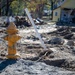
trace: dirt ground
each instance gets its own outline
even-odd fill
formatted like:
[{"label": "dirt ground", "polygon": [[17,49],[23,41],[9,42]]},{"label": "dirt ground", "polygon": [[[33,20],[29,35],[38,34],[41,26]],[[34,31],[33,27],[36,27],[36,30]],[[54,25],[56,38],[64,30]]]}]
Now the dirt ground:
[{"label": "dirt ground", "polygon": [[[48,50],[44,50],[42,46],[41,47],[41,42],[39,41],[38,36],[37,36],[35,31],[33,27],[32,26],[30,27],[21,28],[17,29],[19,30],[18,36],[19,35],[22,37],[21,40],[18,41],[16,45],[17,51],[20,54],[21,58],[28,60],[37,61],[44,62],[49,65],[60,67],[68,70],[75,71],[75,27],[73,26],[70,27],[66,26],[58,26],[55,24],[50,23],[52,24],[41,25],[37,25],[37,29],[41,36]],[[6,31],[0,33],[1,36],[0,37],[1,37],[0,42],[1,42],[0,45],[0,59],[6,59],[6,57],[5,57],[7,54],[7,47],[8,43],[7,42],[3,40],[3,37],[7,34],[4,32]]]}]

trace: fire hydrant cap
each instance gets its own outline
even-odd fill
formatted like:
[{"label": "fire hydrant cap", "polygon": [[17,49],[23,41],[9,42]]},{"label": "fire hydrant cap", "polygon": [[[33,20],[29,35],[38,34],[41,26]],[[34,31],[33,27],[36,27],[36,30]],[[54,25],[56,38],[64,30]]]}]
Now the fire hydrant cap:
[{"label": "fire hydrant cap", "polygon": [[18,31],[15,24],[12,22],[11,22],[6,31],[7,31],[8,34],[13,34],[18,32]]},{"label": "fire hydrant cap", "polygon": [[7,29],[8,30],[16,30],[17,29],[15,24],[12,22],[11,22]]}]

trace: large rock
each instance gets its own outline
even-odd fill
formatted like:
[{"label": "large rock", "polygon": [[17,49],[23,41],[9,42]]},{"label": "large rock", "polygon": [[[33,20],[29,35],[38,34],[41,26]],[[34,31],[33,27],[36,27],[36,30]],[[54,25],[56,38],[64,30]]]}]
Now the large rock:
[{"label": "large rock", "polygon": [[61,45],[64,43],[64,39],[57,37],[55,37],[48,41],[49,44],[60,44],[58,45],[62,44]]},{"label": "large rock", "polygon": [[68,34],[64,36],[64,38],[69,40],[73,38],[72,37],[75,35],[71,33],[72,34]]},{"label": "large rock", "polygon": [[73,40],[69,40],[67,43],[67,45],[72,46],[74,46],[74,41]]},{"label": "large rock", "polygon": [[64,69],[75,71],[75,60],[70,60],[68,59],[67,61],[66,59],[62,65],[62,67],[66,68]]},{"label": "large rock", "polygon": [[70,31],[75,32],[75,27],[70,29],[72,30]]},{"label": "large rock", "polygon": [[42,61],[49,65],[61,67],[62,63],[64,63],[65,59],[56,59],[52,60],[44,60]]},{"label": "large rock", "polygon": [[75,53],[75,47],[73,47],[72,52],[74,55]]},{"label": "large rock", "polygon": [[33,35],[29,36],[27,36],[27,39],[32,39],[34,41],[39,40],[39,38]]}]

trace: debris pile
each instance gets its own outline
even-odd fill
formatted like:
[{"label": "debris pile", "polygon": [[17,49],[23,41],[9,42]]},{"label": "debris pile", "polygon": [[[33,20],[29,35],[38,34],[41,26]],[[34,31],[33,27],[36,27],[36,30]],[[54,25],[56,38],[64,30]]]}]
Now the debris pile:
[{"label": "debris pile", "polygon": [[[51,25],[38,25],[37,28],[38,32],[40,33],[42,38],[45,43],[45,44],[48,49],[48,51],[44,51],[44,50],[41,46],[41,44],[35,33],[35,31],[33,27],[32,26],[28,28],[23,28],[21,29],[20,27],[19,31],[19,35],[23,37],[21,40],[17,42],[17,49],[21,56],[22,60],[17,60],[16,63],[10,65],[1,71],[1,74],[6,74],[4,73],[11,75],[14,73],[10,74],[12,73],[7,70],[11,69],[8,67],[12,67],[13,65],[12,72],[14,71],[14,67],[15,69],[15,72],[14,74],[19,75],[23,74],[24,72],[24,74],[35,75],[43,75],[43,72],[44,74],[44,75],[49,74],[47,75],[51,74],[52,73],[53,75],[57,74],[58,75],[68,75],[70,73],[71,75],[75,74],[74,72],[73,74],[73,69],[75,72],[75,64],[74,66],[75,58],[75,38],[74,27],[61,26]],[[34,65],[34,63],[36,63],[35,65],[38,66],[38,63],[40,62],[39,66],[41,66],[41,69],[43,69],[43,65],[42,67],[41,64],[44,62],[44,63],[47,67],[46,69],[42,71],[40,73],[40,67],[38,67],[36,68]],[[0,59],[4,58],[2,54],[6,55],[7,50],[3,50],[3,48],[0,52]],[[59,67],[69,70],[72,70],[70,71],[65,71],[61,73],[58,73],[61,71],[57,71],[55,68],[56,68],[56,65],[58,70],[59,70]],[[0,64],[2,64],[3,60],[0,60]],[[27,64],[31,63],[31,66],[27,65]],[[18,67],[19,65],[20,66],[19,68],[21,69],[18,69]],[[34,72],[33,70],[34,68],[35,70]],[[32,70],[30,70],[31,67]],[[45,73],[44,73],[43,71],[45,71]],[[52,65],[53,67],[50,66]],[[39,69],[38,71],[37,68]],[[1,49],[1,45],[0,47]],[[33,61],[33,65],[32,63]],[[15,67],[15,66],[16,66],[16,69]],[[50,73],[48,72],[50,71]],[[54,72],[55,70],[55,74]],[[6,44],[7,46],[7,43]],[[51,69],[51,72],[50,70]]]}]

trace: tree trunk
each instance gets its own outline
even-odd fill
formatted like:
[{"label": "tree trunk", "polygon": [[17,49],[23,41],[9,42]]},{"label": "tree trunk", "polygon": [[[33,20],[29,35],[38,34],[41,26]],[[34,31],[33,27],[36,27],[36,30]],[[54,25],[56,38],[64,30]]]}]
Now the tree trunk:
[{"label": "tree trunk", "polygon": [[53,18],[53,2],[51,2],[51,11],[52,9],[51,17],[51,21]]},{"label": "tree trunk", "polygon": [[1,0],[0,1],[0,17],[1,15]]},{"label": "tree trunk", "polygon": [[6,14],[4,15],[8,16],[9,10],[9,0],[7,0],[6,10]]},{"label": "tree trunk", "polygon": [[41,5],[38,5],[38,8],[37,13],[39,18],[42,18],[43,14],[43,9],[44,5],[43,4],[39,4]]},{"label": "tree trunk", "polygon": [[1,15],[1,7],[0,9],[0,17]]}]

